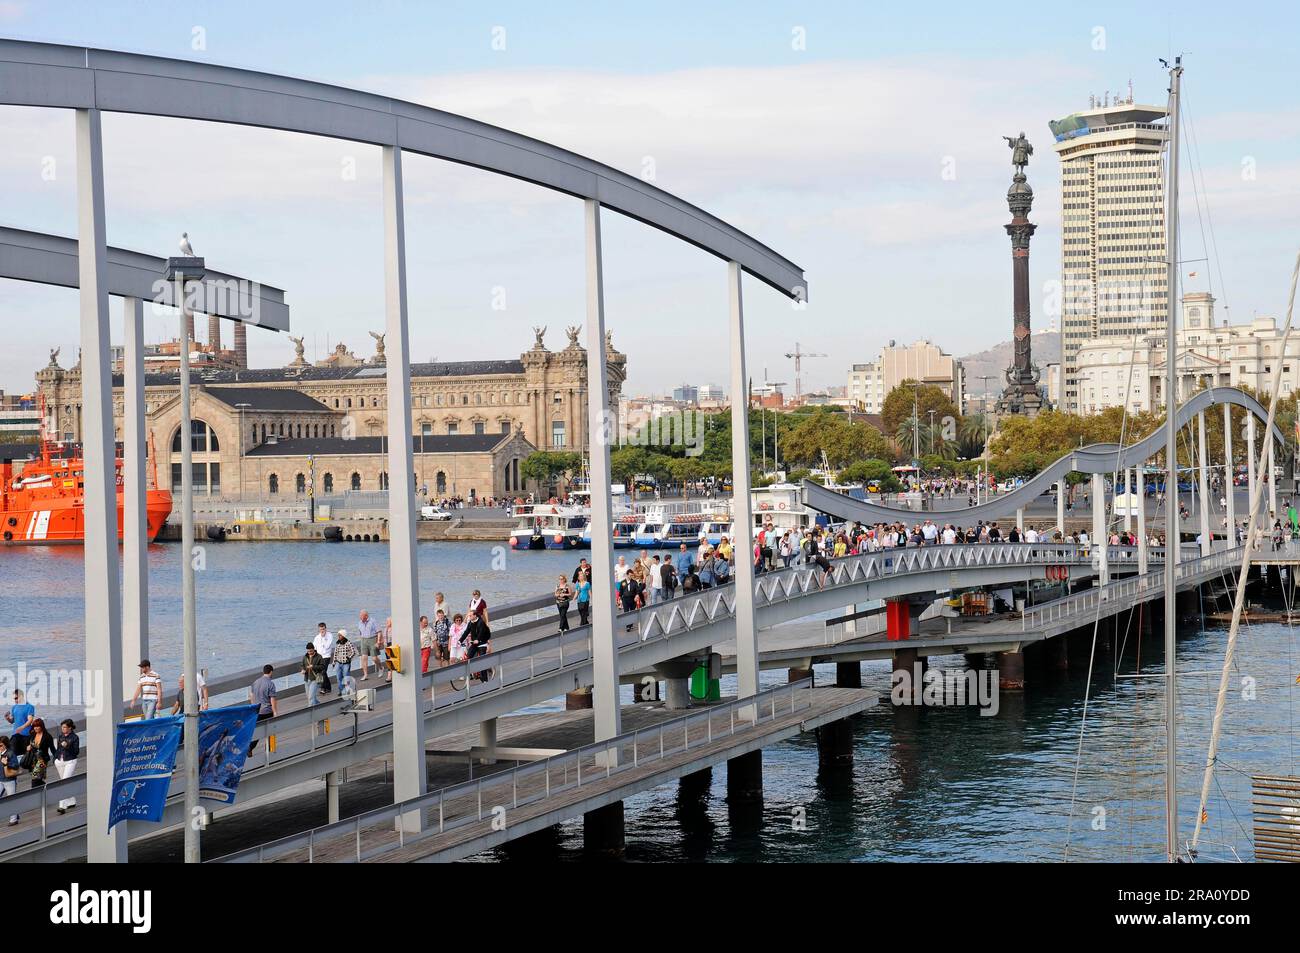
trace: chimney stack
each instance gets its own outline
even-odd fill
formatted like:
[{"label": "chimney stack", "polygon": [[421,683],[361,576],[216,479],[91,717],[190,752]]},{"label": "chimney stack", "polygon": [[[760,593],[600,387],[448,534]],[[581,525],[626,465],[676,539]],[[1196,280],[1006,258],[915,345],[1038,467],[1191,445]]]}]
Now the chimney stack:
[{"label": "chimney stack", "polygon": [[247,347],[247,325],[242,321],[236,321],[234,327],[233,335],[237,366],[241,368],[248,368]]}]

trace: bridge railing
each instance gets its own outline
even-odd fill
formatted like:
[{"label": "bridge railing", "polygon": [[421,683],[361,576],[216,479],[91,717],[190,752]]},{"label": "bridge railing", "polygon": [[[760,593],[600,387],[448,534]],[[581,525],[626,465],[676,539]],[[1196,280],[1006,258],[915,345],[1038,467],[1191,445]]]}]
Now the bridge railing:
[{"label": "bridge railing", "polygon": [[[535,762],[521,765],[216,859],[216,863],[315,862],[319,851],[328,851],[322,860],[361,862],[415,842],[499,817],[508,819],[508,812],[648,764],[665,759],[811,707],[812,679],[804,679],[617,736]],[[398,820],[416,812],[420,814],[420,831],[407,834]],[[350,844],[341,856],[337,849],[340,841]]]},{"label": "bridge railing", "polygon": [[[1082,591],[1071,596],[1025,610],[1022,616],[1022,630],[1027,631],[1096,609],[1103,603],[1131,602],[1146,594],[1164,590],[1164,574],[1150,572],[1145,575],[1134,576]],[[1182,580],[1206,573],[1240,566],[1242,550],[1239,546],[1181,561],[1176,568],[1176,579]]]}]

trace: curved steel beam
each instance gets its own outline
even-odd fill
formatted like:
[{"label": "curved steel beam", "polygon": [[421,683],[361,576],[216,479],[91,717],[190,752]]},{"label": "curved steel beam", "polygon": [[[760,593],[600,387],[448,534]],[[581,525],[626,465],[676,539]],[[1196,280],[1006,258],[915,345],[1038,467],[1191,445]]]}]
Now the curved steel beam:
[{"label": "curved steel beam", "polygon": [[[289,309],[281,289],[209,269],[202,282],[195,282],[188,293],[193,310],[278,331],[289,331]],[[0,277],[70,288],[79,288],[78,242],[73,238],[0,226]],[[109,294],[172,305],[174,286],[165,280],[166,259],[119,248],[107,247],[107,281]]]},{"label": "curved steel beam", "polygon": [[726,260],[738,262],[744,270],[791,298],[807,300],[807,288],[802,269],[752,237],[662,189],[576,153],[498,127],[414,103],[337,86],[266,73],[160,57],[26,41],[0,40],[0,104],[99,110],[229,123],[316,135],[402,149],[507,175],[601,204],[682,239]]},{"label": "curved steel beam", "polygon": [[[803,497],[806,506],[838,517],[867,523],[892,522],[901,518],[928,517],[944,518],[949,514],[961,514],[961,520],[966,523],[1010,517],[1036,499],[1069,473],[1111,473],[1139,465],[1163,449],[1165,440],[1163,430],[1159,429],[1147,437],[1123,449],[1117,444],[1096,444],[1081,448],[1059,458],[1015,490],[1001,493],[986,503],[950,511],[917,511],[857,500],[807,480],[802,483]],[[1179,407],[1176,420],[1181,428],[1206,408],[1225,403],[1240,405],[1261,420],[1267,421],[1268,410],[1251,396],[1235,388],[1209,388],[1194,395]],[[1274,424],[1275,447],[1285,449],[1287,445],[1285,434]]]}]

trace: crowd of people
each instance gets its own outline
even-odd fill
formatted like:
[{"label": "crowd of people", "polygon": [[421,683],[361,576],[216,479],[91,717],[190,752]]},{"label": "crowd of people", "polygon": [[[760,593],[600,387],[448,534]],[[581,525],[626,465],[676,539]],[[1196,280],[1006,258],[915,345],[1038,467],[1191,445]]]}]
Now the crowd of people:
[{"label": "crowd of people", "polygon": [[[14,690],[12,707],[4,716],[7,723],[13,726],[10,735],[0,735],[0,798],[16,795],[19,777],[27,775],[33,788],[45,785],[49,766],[53,765],[61,779],[71,777],[75,772],[80,752],[80,741],[75,722],[69,717],[60,722],[58,736],[52,735],[22,690]],[[76,798],[63,798],[58,803],[57,810],[60,815],[75,806]],[[15,812],[9,816],[9,826],[18,825],[21,816]]]}]

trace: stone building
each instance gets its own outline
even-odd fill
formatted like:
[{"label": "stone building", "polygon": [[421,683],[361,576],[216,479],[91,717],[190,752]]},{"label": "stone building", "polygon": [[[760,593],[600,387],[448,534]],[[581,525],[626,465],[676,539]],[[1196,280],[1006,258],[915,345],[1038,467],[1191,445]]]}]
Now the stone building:
[{"label": "stone building", "polygon": [[[331,458],[353,455],[375,458],[329,470],[334,493],[346,489],[379,490],[387,479],[382,454],[366,448],[386,435],[386,364],[381,361],[308,364],[299,359],[283,368],[195,370],[192,403],[195,492],[226,496],[269,493],[270,459],[281,461],[297,449],[300,462],[285,460],[283,473],[305,472],[306,455],[320,451]],[[544,329],[537,329],[534,345],[517,360],[422,363],[412,364],[411,390],[413,433],[418,454],[423,437],[431,496],[440,471],[448,482],[447,495],[498,495],[525,489],[518,477],[518,460],[536,448],[584,450],[588,443],[586,351],[578,342],[578,328],[570,328],[567,347],[555,353],[544,346]],[[160,484],[170,486],[180,478],[179,387],[176,373],[146,374],[146,428],[156,447]],[[45,396],[48,423],[67,441],[81,440],[81,368],[63,369],[53,360],[36,374],[37,390]],[[616,415],[627,359],[606,339],[609,379],[608,405]],[[122,377],[113,379],[115,435],[120,442],[123,434]],[[294,492],[293,485],[277,480],[277,493]],[[315,492],[327,492],[322,470]]]}]

